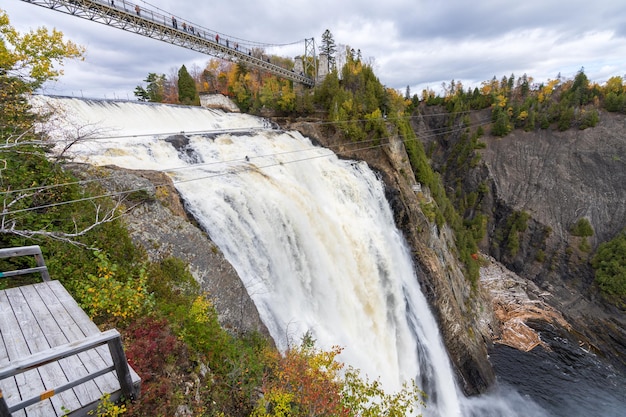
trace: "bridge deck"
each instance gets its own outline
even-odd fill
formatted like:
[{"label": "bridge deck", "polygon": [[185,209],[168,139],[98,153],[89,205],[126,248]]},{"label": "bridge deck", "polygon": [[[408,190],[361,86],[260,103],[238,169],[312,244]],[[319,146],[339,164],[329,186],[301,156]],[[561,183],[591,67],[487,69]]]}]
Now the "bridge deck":
[{"label": "bridge deck", "polygon": [[[303,73],[281,67],[270,62],[267,58],[258,55],[254,44],[246,44],[247,41],[230,39],[206,28],[196,26],[168,14],[164,14],[158,10],[151,9],[147,2],[140,4],[134,0],[22,0],[22,1],[134,33],[230,61],[257,68],[287,79],[309,86],[315,86],[315,80]],[[315,51],[305,51],[304,66],[311,65],[308,61],[307,56]],[[315,56],[309,56],[313,61]]]},{"label": "bridge deck", "polygon": [[[20,361],[72,342],[79,342],[87,337],[102,334],[58,280],[39,283],[0,291],[0,369],[11,366]],[[113,365],[110,349],[104,344],[7,378],[0,380],[3,395],[9,408],[18,403],[32,397],[51,397],[20,410],[13,412],[12,416],[80,416],[95,408],[100,397],[105,393],[110,393],[113,401],[121,395],[120,384],[114,370],[55,395],[48,391]],[[132,382],[137,388],[140,381],[139,376],[130,368]]]}]

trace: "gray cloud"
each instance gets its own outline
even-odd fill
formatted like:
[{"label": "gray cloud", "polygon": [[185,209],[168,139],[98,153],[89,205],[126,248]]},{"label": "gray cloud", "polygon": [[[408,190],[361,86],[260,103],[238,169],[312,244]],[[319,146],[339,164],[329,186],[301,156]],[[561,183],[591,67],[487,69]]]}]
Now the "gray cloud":
[{"label": "gray cloud", "polygon": [[[364,57],[371,58],[378,76],[385,85],[402,90],[409,84],[415,93],[428,86],[438,91],[442,82],[460,79],[467,87],[495,77],[528,74],[540,82],[557,75],[572,76],[582,66],[591,79],[601,82],[613,75],[623,75],[626,71],[626,5],[614,0],[582,1],[529,0],[513,3],[496,0],[479,0],[471,3],[461,0],[389,0],[385,2],[366,0],[330,1],[232,0],[228,2],[197,2],[189,0],[151,0],[150,4],[190,22],[230,36],[268,43],[288,43],[312,37],[319,43],[324,30],[329,28],[338,44],[361,49]],[[89,49],[85,62],[69,63],[62,81],[48,87],[69,93],[79,91],[86,95],[131,96],[135,86],[150,72],[167,73],[181,65],[204,65],[210,57],[15,0],[0,6],[8,12],[12,22],[22,30],[40,25],[55,26],[73,40]],[[288,57],[305,52],[302,45],[281,49]]]}]

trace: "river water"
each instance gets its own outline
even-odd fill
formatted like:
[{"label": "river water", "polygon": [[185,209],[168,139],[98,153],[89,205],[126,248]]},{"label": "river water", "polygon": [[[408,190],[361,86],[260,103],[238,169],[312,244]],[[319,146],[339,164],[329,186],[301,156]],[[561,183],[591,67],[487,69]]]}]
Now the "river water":
[{"label": "river water", "polygon": [[513,386],[521,395],[530,398],[544,409],[548,415],[558,417],[583,417],[587,416],[610,417],[626,417],[626,376],[601,358],[583,349],[565,333],[548,325],[535,323],[543,341],[549,346],[549,350],[538,347],[529,352],[524,352],[502,345],[497,345],[490,351],[490,358],[500,381],[509,386]]}]

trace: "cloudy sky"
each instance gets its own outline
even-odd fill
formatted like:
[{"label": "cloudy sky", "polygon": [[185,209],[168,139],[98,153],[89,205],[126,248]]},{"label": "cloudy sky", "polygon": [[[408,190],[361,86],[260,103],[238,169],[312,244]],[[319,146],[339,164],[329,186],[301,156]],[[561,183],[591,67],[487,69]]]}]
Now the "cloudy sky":
[{"label": "cloudy sky", "polygon": [[[571,79],[582,66],[589,78],[600,83],[615,75],[626,76],[626,3],[622,0],[528,0],[516,2],[497,0],[321,0],[314,1],[292,0],[217,0],[207,1],[183,0],[133,0],[142,7],[162,10],[165,15],[174,14],[192,23],[226,35],[271,44],[283,44],[314,38],[318,47],[325,29],[329,29],[338,45],[347,45],[361,50],[363,57],[370,61],[382,83],[403,93],[408,85],[415,94],[427,86],[439,93],[442,83],[460,79],[465,86],[479,86],[481,82],[496,77],[527,74],[539,82],[556,78],[558,74]],[[182,65],[204,67],[211,57],[17,0],[2,0],[0,7],[7,12],[13,25],[22,32],[42,25],[63,31],[67,38],[86,47],[87,52],[85,61],[66,63],[64,77],[44,88],[46,93],[102,98],[134,98],[133,90],[151,72],[171,74]],[[304,42],[275,52],[290,57],[304,53]]]}]

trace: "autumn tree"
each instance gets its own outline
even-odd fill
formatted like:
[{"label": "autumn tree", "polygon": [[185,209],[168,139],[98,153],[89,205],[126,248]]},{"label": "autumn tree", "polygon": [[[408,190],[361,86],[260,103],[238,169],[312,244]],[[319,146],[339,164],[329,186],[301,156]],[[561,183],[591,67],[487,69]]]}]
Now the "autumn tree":
[{"label": "autumn tree", "polygon": [[47,81],[56,79],[62,72],[61,68],[64,60],[69,59],[81,58],[85,49],[69,41],[64,41],[62,32],[55,30],[50,31],[42,27],[24,34],[19,33],[11,24],[7,13],[0,8],[0,132],[9,129],[25,129],[28,118],[23,117],[28,110],[29,106],[24,95],[39,88]]},{"label": "autumn tree", "polygon": [[623,78],[619,76],[613,76],[606,83],[603,90],[604,96],[604,106],[608,112],[622,112],[626,113],[626,87],[625,89]]},{"label": "autumn tree", "polygon": [[234,64],[230,62],[219,59],[210,59],[200,75],[202,87],[202,91],[213,93],[228,94],[227,76],[226,75]]},{"label": "autumn tree", "polygon": [[282,417],[291,416],[295,417],[322,416],[334,417],[371,416],[404,416],[412,413],[418,406],[423,405],[422,399],[423,393],[412,383],[406,383],[401,390],[395,393],[386,393],[379,380],[371,381],[363,378],[357,370],[351,367],[345,369],[345,365],[336,359],[343,349],[335,346],[329,350],[318,349],[315,345],[315,341],[309,334],[305,334],[300,345],[290,348],[282,355],[274,350],[267,352],[267,361],[268,367],[262,388],[263,396],[251,416],[258,417]]},{"label": "autumn tree", "polygon": [[279,79],[275,76],[271,76],[264,81],[259,94],[259,98],[261,105],[270,107],[282,112],[290,112],[295,110],[296,96],[292,84],[289,80]]},{"label": "autumn tree", "polygon": [[[33,124],[43,118],[31,112],[27,96],[48,81],[56,79],[62,72],[60,68],[66,59],[82,58],[84,49],[69,41],[64,41],[62,32],[41,28],[22,35],[13,28],[6,13],[0,9],[0,136],[2,140],[0,147],[1,168],[0,173],[0,192],[3,210],[0,214],[0,247],[23,246],[25,239],[35,238],[42,239],[48,238],[58,241],[80,244],[79,240],[99,226],[113,222],[118,216],[118,206],[108,202],[81,201],[82,193],[73,178],[46,155],[45,135],[33,132]],[[64,205],[66,201],[75,201],[80,204]],[[44,187],[32,187],[43,183]]]},{"label": "autumn tree", "polygon": [[179,100],[181,104],[186,105],[200,106],[200,101],[195,82],[189,73],[184,64],[178,72],[178,88]]},{"label": "autumn tree", "polygon": [[245,112],[250,111],[253,107],[255,96],[258,92],[258,84],[253,82],[255,78],[252,73],[246,66],[239,64],[232,66],[228,74],[228,90],[231,97],[242,111]]}]

